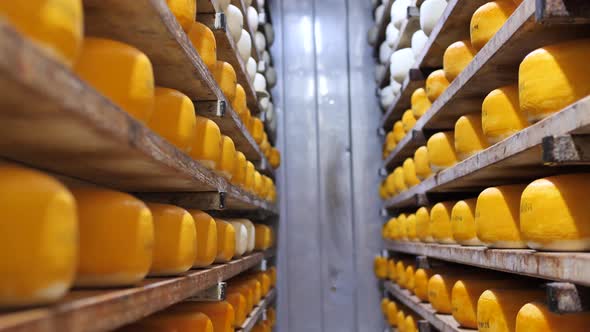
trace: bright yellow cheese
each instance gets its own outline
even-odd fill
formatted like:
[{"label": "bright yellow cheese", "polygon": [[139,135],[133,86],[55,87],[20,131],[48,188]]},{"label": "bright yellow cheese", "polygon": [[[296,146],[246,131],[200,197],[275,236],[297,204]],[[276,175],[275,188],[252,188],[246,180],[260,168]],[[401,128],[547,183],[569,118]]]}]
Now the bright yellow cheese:
[{"label": "bright yellow cheese", "polygon": [[215,169],[218,161],[220,160],[221,154],[222,136],[219,128],[216,123],[211,120],[197,115],[196,120],[196,135],[190,154],[191,157],[205,166],[210,169]]},{"label": "bright yellow cheese", "polygon": [[450,45],[445,51],[443,57],[443,69],[446,77],[449,82],[451,82],[468,66],[471,61],[475,56],[477,52],[472,46],[469,40],[464,40],[462,41],[458,41]]},{"label": "bright yellow cheese", "polygon": [[462,245],[483,245],[483,243],[478,239],[477,234],[475,220],[475,211],[477,199],[468,199],[459,201],[453,206],[451,214],[451,220],[453,237],[456,242]]},{"label": "bright yellow cheese", "polygon": [[374,259],[374,270],[375,276],[379,279],[386,279],[387,277],[387,261],[384,257],[380,256],[376,256]]},{"label": "bright yellow cheese", "polygon": [[258,196],[260,196],[261,192],[262,184],[262,178],[261,174],[257,171],[255,171],[254,174],[254,181],[253,185],[254,193]]},{"label": "bright yellow cheese", "polygon": [[387,155],[393,151],[397,145],[397,143],[394,132],[392,131],[390,131],[386,136],[384,147],[385,153]]},{"label": "bright yellow cheese", "polygon": [[446,314],[451,314],[452,310],[451,295],[453,286],[460,277],[454,274],[435,274],[429,279],[428,286],[428,300],[437,313]]},{"label": "bright yellow cheese", "polygon": [[402,116],[402,120],[403,127],[405,132],[410,132],[414,126],[416,122],[416,118],[415,118],[412,110],[411,109],[405,111]]},{"label": "bright yellow cheese", "polygon": [[211,71],[215,80],[219,86],[221,90],[230,103],[234,100],[236,94],[237,78],[235,71],[232,65],[226,62],[222,61],[217,61],[215,65],[209,68]]},{"label": "bright yellow cheese", "polygon": [[216,164],[216,170],[221,173],[222,176],[229,180],[231,180],[235,166],[235,161],[236,151],[234,143],[232,139],[228,136],[222,135],[221,146],[221,152],[219,161]]},{"label": "bright yellow cheese", "polygon": [[269,226],[261,224],[255,224],[255,250],[264,250],[269,249],[272,245],[273,241],[273,237],[272,230]]},{"label": "bright yellow cheese", "polygon": [[389,198],[389,194],[385,185],[385,181],[382,181],[379,186],[379,195],[381,199],[381,200],[385,200]]},{"label": "bright yellow cheese", "polygon": [[520,309],[516,317],[516,324],[515,332],[557,332],[561,331],[574,332],[583,332],[587,331],[590,324],[590,314],[587,312],[559,314],[554,313],[548,310],[547,306],[540,302],[533,302],[525,305]]},{"label": "bright yellow cheese", "polygon": [[495,1],[491,1],[479,7],[474,13],[471,19],[470,26],[470,31],[471,43],[474,49],[478,51],[482,49],[484,46],[496,33],[504,24],[513,13],[517,6],[513,0],[497,0]]},{"label": "bright yellow cheese", "polygon": [[232,259],[235,253],[235,235],[236,237],[235,229],[232,224],[224,220],[218,219],[214,219],[216,224],[217,230],[217,254],[214,262],[223,263],[228,262]]},{"label": "bright yellow cheese", "polygon": [[400,237],[400,230],[398,224],[397,218],[392,218],[387,222],[386,226],[388,229],[387,234],[389,235],[389,239],[394,240],[398,240]]},{"label": "bright yellow cheese", "polygon": [[414,214],[409,214],[406,220],[406,224],[407,234],[408,240],[413,241],[418,241],[418,239],[416,233],[416,215]]},{"label": "bright yellow cheese", "polygon": [[494,90],[487,95],[482,104],[482,127],[483,133],[490,144],[494,144],[512,135],[528,126],[528,122],[524,113],[520,111],[518,85],[513,85],[505,86]]},{"label": "bright yellow cheese", "polygon": [[483,332],[498,332],[502,331],[511,332],[515,331],[516,316],[518,312],[526,303],[536,301],[541,301],[545,299],[545,292],[540,289],[489,289],[482,293],[477,303],[477,317],[478,331]]},{"label": "bright yellow cheese", "polygon": [[244,184],[246,174],[246,170],[247,162],[245,155],[240,151],[236,151],[234,155],[234,168],[232,173],[231,182],[232,184],[240,186]]},{"label": "bright yellow cheese", "polygon": [[150,128],[181,150],[187,153],[191,151],[196,134],[196,120],[195,109],[193,103],[188,97],[177,90],[159,87],[155,88],[155,102],[154,111],[148,124]]},{"label": "bright yellow cheese", "polygon": [[400,287],[405,288],[406,288],[406,278],[405,269],[409,262],[408,260],[401,259],[397,261],[396,266],[396,275],[395,273],[396,278],[396,282]]},{"label": "bright yellow cheese", "polygon": [[415,287],[415,270],[413,265],[408,265],[405,270],[405,279],[404,277],[405,283],[406,289],[407,289],[412,293],[414,293]]},{"label": "bright yellow cheese", "polygon": [[398,329],[398,332],[404,332],[403,330],[405,326],[405,313],[400,309],[398,309],[396,316],[396,321]]},{"label": "bright yellow cheese", "polygon": [[388,305],[391,301],[387,298],[386,297],[382,299],[381,304],[381,309],[384,316],[387,317],[387,307]]},{"label": "bright yellow cheese", "polygon": [[450,84],[445,75],[444,71],[441,69],[434,71],[427,77],[425,85],[426,94],[428,98],[432,103],[442,95],[442,94],[447,88]]},{"label": "bright yellow cheese", "polygon": [[520,220],[519,211],[521,194],[526,186],[522,185],[506,185],[508,186],[491,187],[484,190],[478,197],[476,208],[476,215],[475,219],[478,238],[489,247],[502,248],[527,248],[526,243],[522,237],[520,231]]},{"label": "bright yellow cheese", "polygon": [[590,39],[571,41],[544,47],[536,50],[527,55],[520,65],[519,70],[519,97],[521,111],[526,114],[530,122],[535,122],[558,111],[584,97],[590,95],[590,67],[582,65],[590,52]]},{"label": "bright yellow cheese", "polygon": [[243,256],[246,252],[248,243],[248,230],[244,224],[238,221],[228,220],[227,221],[231,223],[234,228],[235,234],[234,257],[239,257]]},{"label": "bright yellow cheese", "polygon": [[451,218],[452,209],[456,202],[441,202],[434,205],[431,210],[430,215],[430,224],[429,228],[432,235],[436,242],[443,244],[451,244],[456,243],[453,237]]},{"label": "bright yellow cheese", "polygon": [[40,172],[8,164],[0,164],[0,262],[0,308],[7,308],[46,304],[57,300],[63,296],[72,285],[78,261],[78,222],[76,212],[76,203],[70,191],[55,179]]},{"label": "bright yellow cheese", "polygon": [[398,143],[404,138],[406,134],[402,121],[398,121],[394,123],[393,132],[392,130],[396,143]]},{"label": "bright yellow cheese", "polygon": [[254,186],[254,175],[256,171],[253,163],[249,161],[247,161],[246,166],[246,170],[244,184],[243,188],[250,192],[253,192]]},{"label": "bright yellow cheese", "polygon": [[398,278],[397,277],[396,263],[394,259],[388,259],[387,264],[387,271],[388,271],[387,275],[387,279],[394,281]]},{"label": "bright yellow cheese", "polygon": [[277,285],[277,271],[276,267],[273,266],[269,269],[271,281],[271,285],[272,287],[276,287]]},{"label": "bright yellow cheese", "polygon": [[402,240],[408,240],[407,235],[407,218],[406,214],[401,214],[397,216],[396,226],[398,237],[397,239]]},{"label": "bright yellow cheese", "polygon": [[429,280],[432,276],[431,270],[430,270],[420,268],[415,271],[414,277],[414,293],[421,301],[426,302],[428,301],[428,284]]},{"label": "bright yellow cheese", "polygon": [[153,258],[149,274],[153,276],[172,275],[179,274],[188,270],[193,266],[197,251],[197,232],[193,217],[185,210],[179,207],[165,204],[149,203],[147,205],[151,212],[153,218],[154,238]]},{"label": "bright yellow cheese", "polygon": [[411,106],[413,114],[416,119],[420,118],[422,115],[426,113],[431,106],[431,102],[426,93],[423,87],[415,90],[412,94],[411,99]]},{"label": "bright yellow cheese", "polygon": [[416,169],[414,161],[412,158],[407,158],[404,162],[402,167],[403,167],[404,176],[405,182],[409,187],[413,187],[421,182],[416,173]]},{"label": "bright yellow cheese", "polygon": [[171,11],[174,15],[182,28],[185,32],[189,31],[192,25],[195,20],[197,12],[197,0],[166,0],[167,4]]},{"label": "bright yellow cheese", "polygon": [[263,143],[262,142],[264,131],[264,126],[262,122],[259,118],[255,117],[252,117],[250,121],[251,134],[257,144]]},{"label": "bright yellow cheese", "polygon": [[262,272],[254,273],[254,277],[260,282],[261,286],[261,292],[262,296],[266,296],[268,293],[270,289],[270,278],[266,273]]},{"label": "bright yellow cheese", "polygon": [[269,160],[269,162],[273,168],[274,169],[278,168],[280,166],[281,162],[281,155],[279,150],[273,147],[271,150]]},{"label": "bright yellow cheese", "polygon": [[190,210],[189,212],[193,218],[195,224],[197,236],[197,251],[193,266],[194,267],[205,267],[210,265],[214,262],[217,255],[218,247],[217,225],[214,219],[208,214],[199,210]]},{"label": "bright yellow cheese", "polygon": [[445,169],[454,165],[459,161],[454,148],[454,134],[451,130],[447,132],[439,132],[430,137],[427,143],[428,160],[430,164],[430,168],[435,172]]},{"label": "bright yellow cheese", "polygon": [[395,179],[393,171],[392,173],[387,176],[386,181],[386,189],[389,197],[393,196],[397,194],[397,189],[395,183]]},{"label": "bright yellow cheese", "polygon": [[455,151],[458,159],[462,160],[466,159],[482,150],[486,149],[489,145],[487,139],[483,134],[482,125],[482,118],[480,114],[468,114],[460,117],[455,124],[454,139]]},{"label": "bright yellow cheese", "polygon": [[589,174],[567,174],[537,180],[528,185],[522,194],[520,205],[520,229],[523,237],[530,248],[542,250],[561,251],[590,251],[590,213],[586,199],[590,182]]},{"label": "bright yellow cheese", "polygon": [[74,63],[82,47],[84,19],[82,1],[78,0],[37,0],[15,1],[0,1],[0,15],[7,19],[18,31],[29,37],[54,58],[69,67]]},{"label": "bright yellow cheese", "polygon": [[232,280],[227,283],[226,293],[228,294],[235,293],[239,293],[245,298],[245,302],[246,306],[245,308],[247,313],[250,313],[255,305],[254,300],[254,293],[251,287],[247,284],[243,282],[239,282]]},{"label": "bright yellow cheese", "polygon": [[403,330],[403,332],[418,332],[417,324],[417,320],[411,315],[407,315],[404,322],[405,326]]},{"label": "bright yellow cheese", "polygon": [[421,146],[415,151],[414,156],[414,161],[416,170],[416,174],[419,179],[424,180],[432,175],[432,171],[430,167],[430,163],[428,155],[428,151],[426,146]]},{"label": "bright yellow cheese", "polygon": [[389,301],[386,308],[386,317],[388,322],[390,326],[397,326],[397,317],[398,309],[396,303],[393,301]]},{"label": "bright yellow cheese", "polygon": [[162,332],[166,331],[185,332],[214,332],[213,324],[206,314],[199,312],[176,312],[164,311],[150,316],[130,325],[124,327],[116,331],[125,332]]},{"label": "bright yellow cheese", "polygon": [[393,173],[393,179],[395,187],[397,193],[400,193],[408,189],[405,179],[403,167],[400,166],[395,169]]},{"label": "bright yellow cheese", "polygon": [[188,36],[193,46],[203,61],[206,66],[211,70],[217,63],[217,59],[216,40],[213,32],[205,25],[199,22],[193,22],[189,32],[188,31]]},{"label": "bright yellow cheese", "polygon": [[247,104],[246,94],[244,89],[242,85],[241,84],[237,84],[236,89],[236,91],[234,99],[232,102],[232,107],[234,110],[239,116],[244,113],[248,111]]},{"label": "bright yellow cheese", "polygon": [[234,310],[235,316],[234,327],[240,327],[244,322],[247,316],[246,307],[246,299],[241,293],[237,292],[228,292],[226,295],[226,301],[230,303]]},{"label": "bright yellow cheese", "polygon": [[251,130],[250,126],[250,122],[252,117],[251,111],[248,109],[245,110],[247,111],[240,114],[239,115],[239,116],[244,126],[249,133]]},{"label": "bright yellow cheese", "polygon": [[74,188],[72,191],[77,202],[80,237],[80,253],[77,273],[75,282],[77,286],[90,287],[108,287],[132,285],[142,280],[148,272],[152,263],[154,240],[154,230],[151,212],[143,202],[128,194],[100,188]]},{"label": "bright yellow cheese", "polygon": [[210,302],[195,302],[186,301],[177,304],[166,310],[173,312],[188,313],[203,313],[209,317],[213,325],[213,330],[216,332],[234,332],[235,316],[235,311],[232,305],[228,301]]},{"label": "bright yellow cheese", "polygon": [[276,311],[273,307],[269,307],[268,309],[267,307],[267,318],[270,323],[271,327],[271,328],[275,326],[277,322]]},{"label": "bright yellow cheese", "polygon": [[416,212],[416,234],[419,240],[423,242],[435,242],[435,241],[431,234],[430,229],[430,209],[427,207],[420,207]]},{"label": "bright yellow cheese", "polygon": [[117,41],[99,38],[87,37],[84,41],[83,48],[73,69],[80,77],[122,109],[141,122],[148,123],[154,110],[155,94],[154,78],[152,64],[146,55],[134,47]]}]

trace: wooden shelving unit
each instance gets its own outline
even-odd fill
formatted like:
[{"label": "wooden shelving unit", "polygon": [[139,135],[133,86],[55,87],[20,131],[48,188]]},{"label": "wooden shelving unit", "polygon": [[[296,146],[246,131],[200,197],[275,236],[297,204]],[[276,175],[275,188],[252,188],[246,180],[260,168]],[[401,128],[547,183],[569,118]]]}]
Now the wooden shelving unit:
[{"label": "wooden shelving unit", "polygon": [[262,317],[264,312],[275,300],[277,296],[277,292],[276,289],[271,289],[267,295],[262,299],[249,315],[246,320],[239,329],[236,329],[236,331],[243,332],[248,332],[252,330],[255,325]]},{"label": "wooden shelving unit", "polygon": [[265,256],[274,254],[273,249],[266,252],[257,252],[225,264],[215,265],[208,269],[192,270],[179,277],[161,278],[147,278],[135,287],[115,289],[74,290],[58,303],[49,306],[11,312],[0,312],[0,331],[5,332],[51,332],[60,331],[83,332],[110,331],[133,322],[197,294],[215,285],[221,281],[229,279],[259,264]]}]

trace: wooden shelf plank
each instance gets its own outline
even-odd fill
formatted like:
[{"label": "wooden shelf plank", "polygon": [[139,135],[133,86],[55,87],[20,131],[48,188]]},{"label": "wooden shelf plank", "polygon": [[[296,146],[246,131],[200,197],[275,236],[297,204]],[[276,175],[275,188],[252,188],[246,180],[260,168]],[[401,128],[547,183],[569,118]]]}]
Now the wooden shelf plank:
[{"label": "wooden shelf plank", "polygon": [[394,0],[388,0],[384,6],[383,16],[380,22],[376,22],[377,28],[377,36],[376,43],[374,49],[374,56],[378,58],[380,45],[382,44],[386,37],[386,30],[387,26],[391,21],[391,8],[393,4]]},{"label": "wooden shelf plank", "polygon": [[414,242],[386,241],[386,248],[393,251],[415,255],[422,255],[451,262],[533,277],[552,280],[568,282],[585,286],[590,286],[590,253],[563,253],[539,252],[528,249],[489,249],[485,247],[476,247],[453,245],[448,245]]},{"label": "wooden shelf plank", "polygon": [[252,330],[256,323],[260,320],[262,316],[264,311],[276,300],[277,293],[276,289],[271,289],[269,292],[258,304],[252,311],[247,318],[240,328],[236,329],[236,331],[243,332],[248,332]]},{"label": "wooden shelf plank", "polygon": [[208,13],[212,14],[216,13],[218,6],[218,0],[197,0],[197,10],[198,14],[203,14]]},{"label": "wooden shelf plank", "polygon": [[53,305],[14,312],[0,313],[0,332],[55,332],[59,331],[82,332],[109,331],[131,323],[183,300],[213,286],[218,282],[229,279],[255,266],[261,262],[264,256],[263,252],[257,252],[225,264],[214,266],[208,269],[192,270],[179,277],[163,278],[146,278],[138,287],[102,290],[75,290],[69,293],[64,299]]},{"label": "wooden shelf plank", "polygon": [[227,180],[196,162],[146,127],[132,118],[75,76],[72,72],[55,62],[4,22],[0,21],[0,83],[0,108],[5,111],[0,112],[0,156],[4,158],[95,184],[129,192],[225,192],[231,207],[264,210],[270,213],[277,213],[276,205],[259,199],[239,188],[230,184]]},{"label": "wooden shelf plank", "polygon": [[422,303],[420,299],[413,295],[407,290],[403,289],[389,280],[383,284],[387,291],[400,302],[420,316],[441,332],[472,332],[477,330],[460,328],[458,323],[455,320],[452,315],[447,315],[437,314],[436,312],[429,303]]}]

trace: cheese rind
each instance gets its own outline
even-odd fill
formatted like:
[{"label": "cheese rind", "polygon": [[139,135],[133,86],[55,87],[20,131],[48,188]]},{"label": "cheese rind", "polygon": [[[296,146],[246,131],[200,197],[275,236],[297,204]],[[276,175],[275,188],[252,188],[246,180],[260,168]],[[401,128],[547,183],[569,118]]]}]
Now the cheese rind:
[{"label": "cheese rind", "polygon": [[446,77],[449,82],[451,82],[468,66],[471,61],[475,56],[477,52],[472,46],[470,40],[462,40],[464,41],[459,41],[452,44],[445,50],[443,57],[443,69]]},{"label": "cheese rind", "polygon": [[209,169],[215,169],[221,157],[221,152],[222,138],[220,130],[217,124],[211,120],[197,115],[196,120],[196,136],[193,143],[190,155],[193,159],[199,162]]},{"label": "cheese rind", "polygon": [[221,263],[225,263],[230,261],[234,257],[235,253],[236,233],[235,229],[232,224],[224,220],[218,219],[214,219],[216,224],[217,230],[217,254],[214,262]]},{"label": "cheese rind", "polygon": [[415,151],[414,156],[414,161],[416,169],[416,174],[419,179],[424,180],[432,174],[432,170],[430,166],[430,163],[428,155],[428,151],[426,146],[421,146]]},{"label": "cheese rind", "polygon": [[177,90],[159,87],[155,88],[155,98],[154,111],[149,121],[148,126],[171,143],[184,152],[190,153],[196,134],[196,118],[194,105],[188,97]]},{"label": "cheese rind", "polygon": [[545,292],[540,289],[490,289],[483,292],[479,298],[477,304],[477,317],[478,331],[483,332],[510,331],[515,331],[516,320],[517,314],[521,307],[529,302],[538,301],[542,301],[545,297]]},{"label": "cheese rind", "polygon": [[471,19],[470,26],[470,31],[471,43],[474,49],[478,51],[482,49],[484,46],[496,33],[504,24],[515,10],[517,6],[513,0],[497,0],[495,1],[491,1],[479,7],[474,13]]},{"label": "cheese rind", "polygon": [[487,148],[489,145],[487,140],[483,133],[482,126],[482,117],[478,114],[469,114],[460,117],[455,124],[454,139],[455,152],[459,160],[463,160]]},{"label": "cheese rind", "polygon": [[435,172],[448,168],[454,165],[459,161],[455,151],[454,134],[451,130],[446,132],[439,132],[430,137],[427,143],[428,161],[429,159],[430,168]]},{"label": "cheese rind", "polygon": [[425,85],[426,94],[428,98],[432,103],[441,96],[443,92],[447,89],[450,84],[445,75],[444,70],[440,69],[433,72],[427,77]]},{"label": "cheese rind", "polygon": [[461,245],[483,245],[483,243],[478,239],[475,221],[475,211],[477,199],[467,199],[459,201],[453,206],[451,214],[451,221],[453,234],[453,238]]},{"label": "cheese rind", "polygon": [[413,113],[414,117],[417,119],[424,115],[432,105],[430,100],[428,97],[424,88],[420,88],[415,90],[412,94],[411,99],[411,106]]},{"label": "cheese rind", "polygon": [[541,302],[532,302],[524,305],[518,312],[516,319],[516,325],[515,332],[556,332],[560,331],[575,332],[582,332],[587,331],[590,324],[590,316],[587,312],[559,314],[551,312],[546,305]]},{"label": "cheese rind", "polygon": [[193,263],[193,267],[205,267],[213,264],[217,255],[218,242],[217,229],[217,225],[214,219],[208,214],[200,210],[188,210],[194,220],[197,234],[197,251],[195,259]]},{"label": "cheese rind", "polygon": [[453,237],[452,225],[451,220],[451,211],[456,202],[441,202],[434,205],[431,210],[430,215],[430,223],[429,228],[432,235],[435,241],[442,244],[452,244],[457,243]]},{"label": "cheese rind", "polygon": [[404,176],[405,183],[410,187],[412,187],[420,183],[421,181],[418,177],[416,173],[416,167],[413,159],[411,158],[407,158],[404,162],[402,168],[403,168]]},{"label": "cheese rind", "polygon": [[197,12],[197,1],[193,0],[166,0],[167,4],[169,8],[176,18],[182,28],[186,32],[190,31],[192,24],[195,20]]},{"label": "cheese rind", "polygon": [[420,207],[416,212],[416,234],[420,241],[425,242],[436,242],[432,236],[430,229],[430,209],[427,207]]},{"label": "cheese rind", "polygon": [[193,46],[206,66],[210,69],[214,67],[217,62],[217,54],[216,41],[214,33],[205,25],[199,22],[193,22],[189,32],[188,31],[188,36]]},{"label": "cheese rind", "polygon": [[528,122],[524,113],[520,111],[518,85],[515,84],[499,88],[492,91],[486,96],[482,104],[482,117],[481,121],[483,134],[487,139],[490,144],[494,144],[502,140],[527,127]]}]

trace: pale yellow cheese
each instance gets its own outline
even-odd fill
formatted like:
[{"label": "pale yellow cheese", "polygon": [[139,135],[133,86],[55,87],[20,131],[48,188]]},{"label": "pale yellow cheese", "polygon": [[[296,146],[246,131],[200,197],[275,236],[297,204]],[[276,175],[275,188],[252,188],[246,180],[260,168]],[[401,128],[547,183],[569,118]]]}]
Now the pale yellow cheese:
[{"label": "pale yellow cheese", "polygon": [[453,236],[456,242],[462,245],[483,245],[483,243],[478,239],[477,234],[475,220],[475,211],[477,199],[468,199],[459,201],[453,206],[451,214],[451,220]]},{"label": "pale yellow cheese", "polygon": [[196,249],[197,251],[195,259],[192,266],[198,268],[201,267],[205,267],[213,264],[217,255],[218,247],[217,225],[214,219],[208,214],[199,210],[190,210],[189,212],[194,219],[197,236]]},{"label": "pale yellow cheese", "polygon": [[421,146],[415,151],[414,156],[414,161],[416,170],[416,174],[419,179],[424,180],[429,177],[432,173],[432,169],[430,167],[430,163],[428,155],[428,151],[426,146]]},{"label": "pale yellow cheese", "polygon": [[195,109],[193,103],[188,97],[177,90],[159,87],[155,88],[155,104],[153,113],[148,124],[149,127],[178,148],[184,152],[190,153],[196,134],[196,120]]},{"label": "pale yellow cheese", "polygon": [[487,139],[483,134],[482,125],[482,117],[478,114],[470,114],[459,117],[455,125],[454,138],[455,152],[459,160],[463,160],[466,159],[482,150],[486,149],[489,145]]},{"label": "pale yellow cheese", "polygon": [[471,42],[474,49],[478,51],[483,48],[485,44],[489,41],[504,24],[515,10],[517,6],[513,0],[497,0],[495,1],[491,1],[479,7],[474,13],[471,19],[470,26],[470,30]]},{"label": "pale yellow cheese", "polygon": [[441,69],[433,71],[427,78],[425,85],[426,94],[428,98],[432,103],[441,96],[443,92],[447,89],[450,84],[445,75],[444,71]]},{"label": "pale yellow cheese", "polygon": [[244,184],[245,180],[246,173],[247,161],[245,156],[241,151],[237,151],[234,155],[234,168],[232,173],[231,182],[232,184],[240,186]]},{"label": "pale yellow cheese", "polygon": [[435,134],[428,139],[427,145],[428,159],[430,164],[430,168],[435,172],[445,169],[454,165],[458,162],[458,158],[455,152],[454,145],[454,134],[451,130],[446,132],[440,132]]},{"label": "pale yellow cheese", "polygon": [[464,40],[462,41],[458,41],[450,45],[445,51],[443,57],[443,69],[446,77],[449,82],[451,82],[468,66],[471,61],[475,56],[477,52],[472,46],[470,40]]},{"label": "pale yellow cheese", "polygon": [[451,244],[456,243],[453,237],[452,227],[451,220],[451,211],[456,202],[441,202],[434,205],[431,210],[430,215],[430,223],[429,228],[432,235],[435,241],[442,244]]},{"label": "pale yellow cheese", "polygon": [[590,313],[586,311],[585,312],[573,313],[559,314],[549,311],[546,305],[540,302],[526,303],[518,312],[516,319],[516,324],[515,332],[558,332],[562,331],[573,332],[587,332],[590,325]]},{"label": "pale yellow cheese", "polygon": [[423,87],[415,90],[412,94],[411,99],[411,106],[413,113],[414,117],[417,119],[426,113],[431,106],[431,102],[426,93]]},{"label": "pale yellow cheese", "polygon": [[482,130],[484,135],[490,144],[494,144],[512,135],[528,126],[528,122],[524,113],[520,111],[518,85],[514,84],[496,89],[489,93],[485,98],[482,105]]}]

